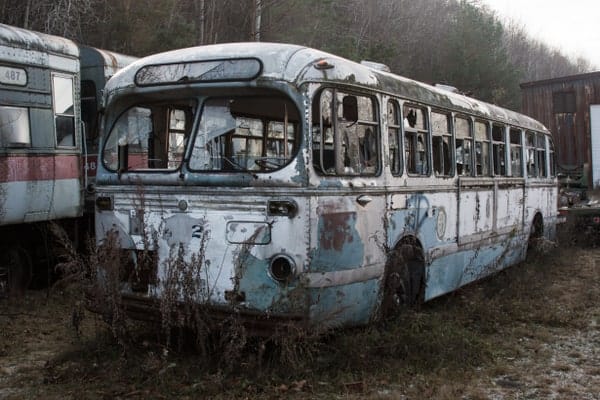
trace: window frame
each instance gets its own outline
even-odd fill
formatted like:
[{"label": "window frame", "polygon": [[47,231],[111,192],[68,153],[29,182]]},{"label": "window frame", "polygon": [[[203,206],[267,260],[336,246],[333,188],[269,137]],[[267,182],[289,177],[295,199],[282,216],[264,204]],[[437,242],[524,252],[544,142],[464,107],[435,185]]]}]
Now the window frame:
[{"label": "window frame", "polygon": [[[507,165],[507,125],[500,123],[496,122],[492,122],[491,133],[492,155],[492,165],[493,167],[491,172],[493,177],[500,177],[507,176],[508,172]],[[502,140],[498,139],[494,136],[496,127],[499,128],[502,135]],[[497,157],[498,153],[502,156],[502,160]]]},{"label": "window frame", "polygon": [[[380,176],[382,169],[382,145],[379,103],[377,97],[374,93],[366,93],[343,87],[331,87],[327,86],[318,91],[312,100],[312,107],[313,111],[312,120],[311,152],[312,158],[311,163],[316,173],[320,176],[326,177],[335,176],[339,177]],[[342,127],[345,122],[343,116],[343,103],[342,99],[348,96],[356,98],[358,119]],[[368,100],[371,106],[371,120],[360,119],[360,103],[359,99]],[[368,165],[365,155],[366,146],[375,150],[375,165]],[[326,150],[325,145],[332,145],[333,165],[326,163],[324,154]],[[348,130],[342,131],[342,128],[358,128],[366,127],[362,137],[358,131],[355,135],[348,136]],[[325,125],[324,112],[326,106],[331,121]],[[323,103],[325,93],[330,93],[331,100],[329,104]],[[366,133],[369,128],[375,142],[367,141]],[[329,144],[325,135],[330,130],[333,142]],[[358,158],[358,163],[351,156],[357,152]],[[318,132],[315,136],[316,128],[318,128]],[[369,150],[367,155],[372,155]],[[346,165],[348,160],[351,165]]]},{"label": "window frame", "polygon": [[[77,148],[79,141],[77,133],[76,102],[75,89],[76,81],[74,75],[53,72],[51,75],[52,99],[52,106],[54,130],[55,146],[56,148],[65,149],[73,149]],[[58,93],[56,79],[62,79],[70,81],[71,106],[65,110],[71,109],[72,113],[62,112],[58,112],[57,108],[58,104],[58,98],[64,98],[64,93]],[[72,144],[60,144],[69,134],[59,137],[59,127],[58,123],[59,119],[63,119],[68,118],[72,123]]]},{"label": "window frame", "polygon": [[[431,137],[429,115],[429,107],[415,102],[407,101],[402,103],[402,127],[404,146],[404,154],[405,156],[404,163],[408,177],[431,177]],[[425,119],[423,126],[419,128],[410,126],[409,117],[406,108],[421,110],[421,114]],[[420,137],[425,137],[425,143],[422,143],[424,156],[422,160],[425,166],[422,172],[417,171],[418,167],[417,159],[409,157],[411,151],[415,154],[421,152],[418,147]],[[412,144],[408,139],[409,134],[415,138]]]},{"label": "window frame", "polygon": [[[9,149],[30,148],[32,147],[31,125],[29,109],[28,107],[20,107],[16,106],[0,105],[0,114],[4,114],[3,109],[8,114],[15,112],[19,113],[18,119],[9,121],[8,128],[3,130],[0,126],[0,145],[5,148]],[[16,139],[26,139],[26,141],[5,141],[5,139]],[[18,122],[16,129],[13,129],[14,122]]]},{"label": "window frame", "polygon": [[[509,138],[510,153],[510,177],[519,178],[525,177],[524,176],[523,149],[523,129],[511,126],[510,125],[508,134]],[[518,154],[518,157],[514,157],[515,154]]]},{"label": "window frame", "polygon": [[[389,98],[386,105],[386,114],[388,137],[388,146],[390,161],[390,170],[393,176],[402,176],[404,172],[405,161],[404,156],[404,143],[403,136],[401,104],[397,99]],[[390,115],[389,110],[390,104],[394,109],[395,121],[390,121]],[[391,137],[394,136],[396,143],[395,142],[396,148],[392,147]],[[395,132],[390,131],[394,128]]]},{"label": "window frame", "polygon": [[[466,152],[465,153],[464,144],[465,142],[469,144],[468,159],[468,170],[462,173],[459,173],[458,162],[458,157],[456,157],[456,164],[457,166],[456,171],[458,176],[465,177],[470,177],[474,175],[474,170],[473,166],[474,162],[473,157],[474,140],[473,133],[473,122],[471,117],[467,115],[461,114],[456,114],[453,119],[454,125],[454,139],[455,141],[454,148],[456,156],[458,156],[458,141],[460,140],[463,142],[461,158],[464,160]],[[467,122],[467,129],[468,131],[466,136],[461,135],[459,139],[458,131],[457,126],[458,128],[457,120],[461,119]],[[463,171],[465,170],[464,167],[465,163],[463,161]]]},{"label": "window frame", "polygon": [[[475,156],[474,164],[475,162],[474,175],[476,176],[487,177],[492,176],[493,168],[491,164],[492,156],[491,133],[490,120],[475,119],[473,123],[473,136],[475,144],[474,152]],[[485,127],[485,138],[478,138],[478,131],[477,126],[479,123]],[[487,158],[484,163],[483,156],[483,150],[484,146],[487,147]],[[486,165],[486,169],[487,173],[484,173],[483,166],[481,174],[478,170],[478,165]],[[482,149],[478,153],[478,144],[482,144]],[[479,163],[481,157],[482,162]]]},{"label": "window frame", "polygon": [[[453,134],[453,115],[449,110],[435,109],[431,109],[429,118],[431,129],[431,147],[432,165],[434,173],[434,176],[443,178],[452,177],[455,175],[456,168],[455,156],[454,152],[450,150],[454,147]],[[442,134],[442,130],[439,132],[434,132],[435,125],[433,115],[445,116],[446,120],[446,129]],[[441,138],[442,147],[439,154],[435,154],[436,144],[435,145],[436,138]],[[437,173],[436,162],[436,157],[439,156],[439,161],[442,165],[442,173]],[[446,146],[444,149],[444,142]]]}]

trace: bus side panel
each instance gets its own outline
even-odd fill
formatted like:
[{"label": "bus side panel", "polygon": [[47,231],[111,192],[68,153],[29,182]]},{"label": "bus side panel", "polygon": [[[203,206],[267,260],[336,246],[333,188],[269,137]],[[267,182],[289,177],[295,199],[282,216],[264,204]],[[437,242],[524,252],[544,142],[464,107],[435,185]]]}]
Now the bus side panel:
[{"label": "bus side panel", "polygon": [[527,232],[531,227],[534,217],[539,211],[543,218],[543,230],[545,238],[549,240],[555,240],[556,209],[557,201],[557,190],[556,186],[547,186],[543,185],[537,186],[532,185],[527,188],[526,207],[526,214],[525,223]]},{"label": "bus side panel", "polygon": [[361,196],[368,196],[357,193],[346,196],[324,196],[315,198],[315,203],[311,210],[311,247],[309,271],[306,275],[311,297],[310,319],[312,324],[322,323],[330,327],[334,326],[363,324],[369,322],[374,316],[379,303],[378,295],[385,262],[385,226],[383,218],[385,207],[385,197],[377,194],[369,195],[370,202],[361,205],[356,200]]},{"label": "bus side panel", "polygon": [[427,272],[428,279],[425,300],[429,300],[457,289],[464,285],[477,280],[523,260],[523,238],[518,235],[508,236],[495,244],[483,245],[434,259],[428,267]]},{"label": "bus side panel", "polygon": [[459,207],[461,216],[460,221],[458,243],[463,244],[479,240],[493,234],[494,224],[494,207],[495,203],[494,196],[494,191],[489,187],[467,189],[461,188]]},{"label": "bus side panel", "polygon": [[515,230],[518,232],[522,232],[523,228],[524,206],[524,187],[521,185],[506,185],[500,184],[497,193],[497,204],[496,208],[497,212],[496,225],[496,232],[499,234],[506,233]]},{"label": "bus side panel", "polygon": [[0,157],[0,223],[4,225],[17,223],[41,221],[49,219],[76,217],[81,214],[81,195],[78,164],[79,160],[79,155],[54,155],[36,156],[15,155]]}]

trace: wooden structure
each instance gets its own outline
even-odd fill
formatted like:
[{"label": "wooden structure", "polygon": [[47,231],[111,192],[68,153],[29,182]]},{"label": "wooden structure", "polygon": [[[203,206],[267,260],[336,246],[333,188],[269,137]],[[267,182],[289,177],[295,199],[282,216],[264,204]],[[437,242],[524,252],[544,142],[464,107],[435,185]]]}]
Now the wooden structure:
[{"label": "wooden structure", "polygon": [[591,167],[592,163],[592,142],[590,112],[590,106],[600,104],[600,71],[526,83],[521,84],[522,94],[522,112],[542,122],[553,134],[556,151],[556,159],[558,172],[574,181],[579,181],[583,186],[592,187]]}]

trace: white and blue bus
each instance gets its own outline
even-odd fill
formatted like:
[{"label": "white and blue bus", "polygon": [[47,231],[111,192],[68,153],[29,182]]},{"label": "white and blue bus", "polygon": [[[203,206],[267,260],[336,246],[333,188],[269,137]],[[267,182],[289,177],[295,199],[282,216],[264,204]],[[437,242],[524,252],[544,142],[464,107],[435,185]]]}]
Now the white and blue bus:
[{"label": "white and blue bus", "polygon": [[150,314],[168,296],[182,302],[195,302],[220,316],[235,313],[250,324],[278,325],[290,320],[310,326],[333,327],[365,324],[417,302],[427,301],[525,259],[531,238],[553,237],[557,220],[557,190],[551,134],[543,125],[529,117],[440,88],[392,74],[374,63],[356,63],[321,51],[294,45],[259,43],[237,43],[183,49],[146,57],[120,71],[106,86],[103,142],[100,149],[96,193],[96,236],[98,244],[114,243],[121,255],[110,264],[118,267],[123,305],[135,317]]}]

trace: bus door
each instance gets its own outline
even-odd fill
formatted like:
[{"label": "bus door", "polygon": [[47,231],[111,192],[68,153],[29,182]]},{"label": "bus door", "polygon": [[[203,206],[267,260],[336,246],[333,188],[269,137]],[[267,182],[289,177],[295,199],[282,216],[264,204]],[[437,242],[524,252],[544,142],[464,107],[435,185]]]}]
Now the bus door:
[{"label": "bus door", "polygon": [[[457,241],[459,245],[465,245],[480,241],[493,235],[496,215],[495,208],[497,191],[492,178],[491,179],[489,124],[479,121],[473,121],[469,118],[457,116],[455,120],[455,135],[457,171],[458,177],[458,207],[459,217]],[[503,145],[499,151],[504,150]],[[470,134],[473,128],[473,135]]]},{"label": "bus door", "polygon": [[378,177],[381,167],[380,133],[375,99],[369,96],[352,94],[334,89],[324,89],[315,99],[313,104],[312,153],[313,168],[318,177],[315,182],[317,191],[311,201],[311,260],[308,284],[312,291],[311,317],[322,319],[334,324],[336,320],[353,321],[357,323],[368,322],[376,306],[377,294],[385,260],[385,239],[384,228],[385,196]]},{"label": "bus door", "polygon": [[[523,228],[525,196],[525,187],[523,177],[523,158],[522,133],[520,129],[510,128],[509,131],[507,151],[509,167],[505,173],[511,178],[503,179],[497,182],[496,233],[500,235],[521,232]],[[502,157],[499,153],[497,157]]]}]

